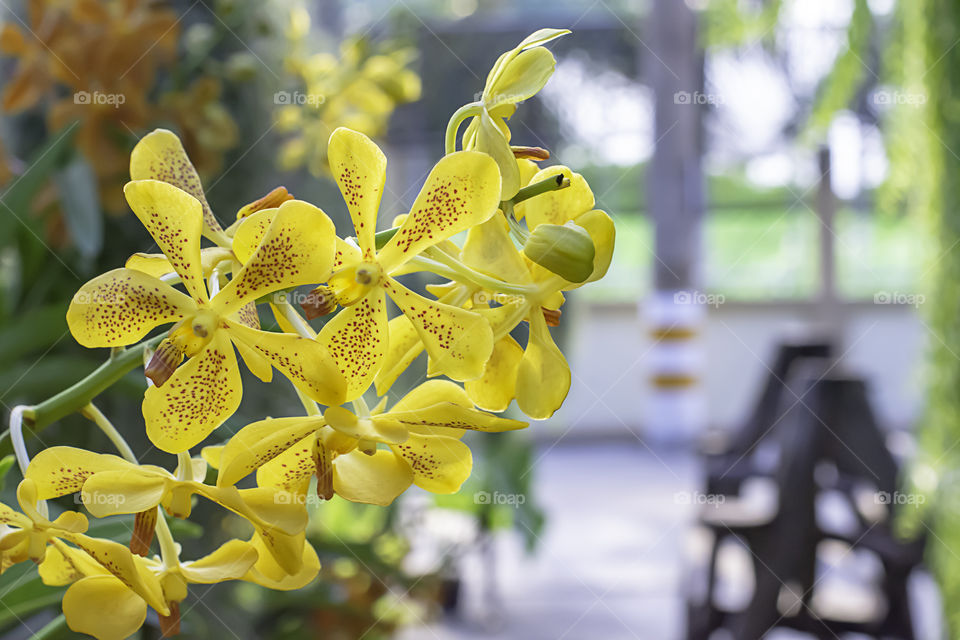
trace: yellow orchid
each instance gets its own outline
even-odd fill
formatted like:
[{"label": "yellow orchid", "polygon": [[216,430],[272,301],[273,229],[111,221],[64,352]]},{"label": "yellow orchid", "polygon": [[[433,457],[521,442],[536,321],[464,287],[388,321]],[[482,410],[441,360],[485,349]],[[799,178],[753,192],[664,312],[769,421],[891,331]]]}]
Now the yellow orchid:
[{"label": "yellow orchid", "polygon": [[190,155],[194,160],[199,172],[205,176],[212,176],[222,169],[224,152],[236,146],[239,138],[239,129],[229,111],[221,101],[222,83],[217,77],[203,76],[196,80],[185,90],[167,93],[160,99],[160,106],[173,121],[183,137],[185,147],[190,150]]},{"label": "yellow orchid", "polygon": [[[363,134],[340,127],[330,138],[328,153],[332,171],[349,209],[359,248],[342,241],[338,243],[333,274],[324,288],[344,309],[325,325],[316,340],[327,348],[347,381],[346,401],[356,399],[369,387],[388,349],[386,298],[387,294],[413,324],[425,346],[443,373],[458,381],[479,377],[492,349],[492,333],[486,321],[474,312],[432,301],[410,290],[391,277],[418,253],[494,216],[499,203],[497,166],[487,155],[476,152],[458,152],[442,158],[429,174],[410,211],[392,238],[378,252],[375,240],[378,210],[386,178],[386,158],[378,146]],[[259,229],[270,214],[269,210],[249,218],[236,230],[234,250],[247,229]]]},{"label": "yellow orchid", "polygon": [[[82,569],[114,581],[155,608],[162,614],[168,614],[169,610],[162,596],[162,589],[159,580],[144,570],[139,557],[135,556],[124,546],[116,542],[86,536],[87,520],[83,514],[66,511],[51,523],[38,509],[41,492],[39,486],[29,477],[20,483],[17,492],[22,514],[0,503],[0,522],[6,529],[0,540],[0,555],[4,569],[11,564],[30,558],[40,565],[40,574],[46,585],[66,584],[50,580],[50,567],[59,565],[61,573],[65,571],[76,573]],[[61,561],[64,553],[81,558],[79,562],[68,565]],[[71,548],[66,542],[76,546]]]},{"label": "yellow orchid", "polygon": [[502,418],[476,409],[462,388],[450,381],[434,380],[418,386],[386,412],[375,409],[359,416],[342,407],[331,407],[321,416],[268,419],[243,427],[220,452],[218,486],[230,486],[257,469],[258,485],[275,487],[300,495],[306,492],[311,476],[317,476],[320,496],[328,500],[335,493],[351,501],[383,505],[389,504],[412,484],[435,493],[454,493],[471,472],[472,460],[469,448],[459,440],[466,430],[498,432],[523,428],[527,423]]},{"label": "yellow orchid", "polygon": [[[278,563],[290,574],[299,572],[303,541],[302,533],[307,523],[307,512],[293,499],[274,487],[239,490],[234,487],[215,487],[204,484],[206,465],[202,460],[192,460],[190,469],[177,469],[175,474],[154,465],[137,465],[113,455],[96,453],[70,447],[56,446],[40,451],[27,469],[27,477],[36,483],[39,499],[44,500],[80,491],[83,502],[90,513],[98,518],[120,514],[147,514],[148,521],[155,522],[156,506],[162,506],[170,515],[186,519],[191,513],[193,495],[200,495],[248,520]],[[132,544],[142,542],[144,538],[141,526],[137,526]],[[149,536],[144,547],[149,548]]]},{"label": "yellow orchid", "polygon": [[43,560],[49,542],[57,537],[86,532],[88,524],[86,518],[82,513],[66,511],[51,522],[38,508],[38,488],[32,480],[24,480],[17,487],[17,497],[21,512],[16,511],[4,504],[0,503],[0,574],[10,566],[29,559],[39,562]]},{"label": "yellow orchid", "polygon": [[[510,282],[531,283],[537,286],[536,294],[510,298],[501,306],[485,312],[494,327],[498,340],[483,376],[466,384],[466,390],[474,402],[488,410],[503,411],[514,397],[521,410],[533,419],[548,419],[562,404],[569,389],[571,375],[565,358],[551,337],[548,326],[559,314],[564,298],[561,292],[601,278],[609,268],[615,241],[615,227],[607,213],[594,208],[595,200],[589,186],[582,176],[561,165],[543,169],[530,177],[532,184],[559,174],[571,182],[569,187],[541,194],[518,205],[513,213],[519,218],[525,217],[528,228],[533,232],[542,225],[575,225],[589,235],[594,247],[592,268],[583,282],[572,283],[531,261],[518,252],[509,238],[502,219],[471,229],[461,255],[465,264]],[[529,324],[529,335],[526,348],[521,348],[509,333],[518,322],[525,319]]]},{"label": "yellow orchid", "polygon": [[[291,38],[298,49],[285,62],[309,92],[278,113],[281,122],[298,130],[299,155],[328,166],[348,209],[355,236],[340,238],[327,214],[278,187],[240,209],[225,229],[209,206],[198,171],[177,134],[160,128],[140,139],[130,156],[125,200],[156,243],[159,252],[133,254],[124,265],[81,286],[66,312],[70,332],[85,347],[115,349],[108,363],[50,400],[11,409],[9,435],[23,479],[18,488],[19,512],[0,503],[0,571],[32,558],[44,583],[64,587],[63,616],[71,630],[109,640],[135,635],[152,607],[165,637],[179,633],[180,607],[191,585],[240,580],[277,590],[301,589],[319,576],[320,560],[307,538],[309,519],[332,514],[306,506],[313,481],[319,498],[388,506],[412,485],[440,495],[458,491],[473,470],[473,456],[462,436],[468,431],[501,432],[525,428],[528,423],[495,415],[513,402],[532,419],[548,418],[562,405],[573,375],[548,328],[557,325],[566,292],[603,277],[609,266],[616,235],[610,216],[599,210],[584,178],[563,165],[540,170],[533,161],[550,158],[543,148],[511,146],[507,122],[520,102],[539,92],[555,69],[554,56],[542,46],[568,31],[543,28],[497,59],[479,100],[456,111],[447,128],[446,154],[432,169],[408,213],[395,217],[391,229],[377,233],[379,208],[386,182],[386,156],[366,134],[382,129],[394,105],[420,89],[403,53],[371,53],[359,39],[344,46],[341,61],[305,50],[310,25],[305,12],[295,9]],[[157,63],[176,41],[176,26],[138,0],[41,0],[28,6],[40,40],[95,78],[90,61],[118,72],[100,87],[139,87],[123,118],[154,116],[145,100]],[[189,452],[238,410],[243,391],[236,351],[255,377],[270,383],[275,367],[294,384],[305,416],[254,419],[222,445],[203,447],[197,459]],[[202,79],[180,94],[167,94],[160,107],[184,132],[186,143],[214,152],[199,163],[210,163],[235,136],[228,114],[218,107],[219,83]],[[178,455],[175,470],[143,463],[99,407],[95,396],[141,364],[150,383],[141,402],[148,438],[161,450]],[[166,516],[189,518],[196,498],[224,508],[252,532],[226,542],[203,558],[183,561]],[[71,84],[15,28],[0,28],[0,50],[22,60],[6,98],[25,108],[56,84]],[[31,460],[22,434],[26,424],[37,430],[77,411],[103,432],[121,456],[63,446],[45,447]],[[87,517],[134,516],[130,546],[88,535]],[[447,376],[421,383],[388,408],[387,390],[423,351],[427,354],[427,377]],[[73,22],[119,40],[84,58],[67,27]],[[138,49],[133,39],[165,26],[156,51],[124,79],[127,53]],[[86,509],[49,518],[46,501],[76,495]],[[105,150],[97,169],[112,180],[126,179],[115,150]],[[443,278],[420,295],[398,281],[417,271]],[[280,331],[261,331],[257,302],[269,305]],[[304,319],[291,304],[301,286],[313,288]],[[85,124],[81,143],[111,146],[96,130]],[[522,348],[510,334],[525,321],[530,335]],[[372,384],[382,399],[372,410],[363,399]],[[85,106],[90,121],[106,123],[111,115]],[[317,334],[307,321],[333,313]],[[216,484],[206,484],[208,465],[218,470]],[[460,151],[456,151],[459,128],[469,118]],[[388,321],[388,297],[401,312]],[[131,17],[130,28],[115,23],[118,16]],[[60,106],[54,121],[76,110]]]},{"label": "yellow orchid", "polygon": [[411,49],[398,48],[374,50],[365,38],[350,38],[343,43],[339,55],[314,52],[309,39],[311,21],[305,11],[295,11],[290,36],[292,47],[284,62],[285,68],[292,73],[302,91],[277,93],[282,101],[275,114],[275,121],[279,132],[292,135],[281,146],[278,159],[281,168],[291,169],[304,165],[315,176],[329,175],[326,144],[331,134],[337,127],[344,126],[371,136],[380,136],[385,132],[389,118],[397,105],[417,100],[420,95],[420,78],[409,67],[414,55]]},{"label": "yellow orchid", "polygon": [[[594,245],[593,267],[588,277],[580,282],[566,284],[563,289],[572,289],[600,279],[606,274],[612,259],[616,232],[614,223],[608,214],[601,210],[594,208],[595,202],[594,194],[583,176],[562,165],[543,168],[529,179],[531,184],[559,174],[571,182],[568,188],[544,193],[518,204],[513,211],[517,219],[525,219],[529,231],[534,232],[542,225],[575,225],[588,233]],[[540,266],[533,266],[535,280],[544,280],[549,277]]]},{"label": "yellow orchid", "polygon": [[179,603],[186,598],[189,584],[212,584],[230,580],[243,579],[258,561],[258,551],[251,543],[231,539],[208,555],[193,561],[181,561],[175,557],[169,564],[157,557],[147,558],[132,555],[128,558],[142,581],[151,584],[154,588],[149,599],[122,578],[108,571],[85,550],[74,548],[62,543],[55,544],[40,567],[40,575],[45,584],[52,586],[71,585],[64,594],[62,607],[69,628],[75,632],[89,634],[101,640],[118,640],[129,637],[144,623],[148,605],[155,608],[160,616],[162,635],[166,637],[179,633]]},{"label": "yellow orchid", "polygon": [[[236,411],[242,394],[240,376],[232,345],[237,347],[248,366],[260,378],[269,382],[272,364],[308,396],[327,405],[343,401],[346,384],[323,345],[298,336],[261,331],[244,322],[239,312],[259,297],[276,290],[327,279],[332,265],[335,233],[331,220],[319,209],[302,201],[286,201],[279,209],[252,256],[223,289],[210,298],[203,280],[200,240],[203,215],[201,201],[169,183],[152,180],[130,182],[125,189],[128,202],[178,274],[189,295],[185,295],[155,277],[130,268],[116,269],[91,280],[75,295],[67,314],[68,325],[76,340],[87,347],[115,347],[135,343],[160,324],[176,322],[168,337],[161,343],[147,372],[158,383],[146,392],[143,408],[149,438],[158,448],[175,454],[186,450],[198,443]],[[190,360],[177,369],[185,354]]]},{"label": "yellow orchid", "polygon": [[202,235],[214,242],[224,242],[223,230],[213,213],[207,201],[199,175],[177,134],[165,129],[157,129],[140,139],[130,154],[129,173],[131,181],[158,180],[175,186],[194,197],[202,206]]},{"label": "yellow orchid", "polygon": [[463,148],[485,152],[496,160],[501,176],[501,200],[507,200],[513,197],[522,185],[516,156],[510,146],[511,134],[506,122],[515,112],[517,104],[531,97],[541,90],[553,73],[556,61],[552,53],[543,47],[546,43],[571,32],[565,29],[541,29],[528,36],[513,49],[501,55],[489,73],[475,114],[463,135]]},{"label": "yellow orchid", "polygon": [[[594,196],[584,178],[563,165],[543,169],[529,178],[531,184],[559,175],[571,181],[569,187],[535,196],[517,207],[532,231],[543,225],[575,225],[589,236],[595,248],[590,275],[582,283],[572,283],[527,259],[515,246],[508,234],[506,221],[499,215],[471,228],[458,258],[467,266],[503,282],[529,286],[525,294],[501,294],[494,290],[477,291],[469,285],[433,290],[443,294],[441,300],[449,302],[467,299],[478,301],[478,309],[491,323],[497,340],[482,376],[465,382],[465,388],[470,397],[480,408],[497,412],[505,410],[515,397],[522,412],[534,419],[547,419],[560,407],[569,390],[571,374],[565,358],[551,337],[547,324],[554,324],[564,300],[562,292],[601,278],[609,268],[615,240],[615,227],[606,212],[594,209]],[[410,323],[405,318],[399,317],[390,321],[390,350],[375,381],[379,393],[384,394],[422,350]],[[522,348],[508,333],[525,319],[530,327],[526,348]],[[498,302],[499,306],[488,308],[488,301]],[[430,375],[438,373],[431,362]]]}]

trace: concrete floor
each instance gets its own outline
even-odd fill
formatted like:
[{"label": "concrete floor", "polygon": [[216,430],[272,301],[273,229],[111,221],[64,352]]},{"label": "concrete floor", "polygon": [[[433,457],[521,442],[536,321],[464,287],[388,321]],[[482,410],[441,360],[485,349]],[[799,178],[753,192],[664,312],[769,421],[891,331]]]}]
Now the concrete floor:
[{"label": "concrete floor", "polygon": [[[694,523],[701,480],[697,459],[688,452],[651,450],[638,440],[592,443],[564,441],[539,447],[534,470],[536,499],[546,513],[546,523],[534,555],[525,554],[520,535],[499,534],[493,546],[496,593],[491,597],[488,587],[490,557],[470,556],[460,568],[465,580],[462,611],[457,618],[403,630],[401,640],[679,640],[683,639],[687,585],[701,584],[708,540],[695,534]],[[911,597],[918,622],[918,640],[942,638],[939,622],[939,598],[930,577],[922,573],[914,577]],[[746,551],[738,547],[740,557],[723,568],[728,578],[721,577],[719,598],[737,608],[747,601],[752,585],[750,561]],[[849,556],[841,567],[825,567],[824,587],[835,580],[849,585],[864,569]],[[859,607],[861,593],[847,585],[838,591],[830,588],[830,597],[847,606]],[[808,639],[802,634],[780,630],[770,633],[771,640]]]},{"label": "concrete floor", "polygon": [[483,595],[487,563],[481,558],[467,558],[463,571],[467,576],[464,618],[404,631],[403,640],[578,639],[583,638],[668,640],[681,637],[683,617],[682,583],[685,534],[695,511],[687,496],[699,485],[694,457],[681,453],[654,453],[635,440],[614,443],[546,445],[539,450],[536,466],[536,496],[548,519],[534,555],[525,555],[519,536],[501,535],[494,544],[500,608]]}]

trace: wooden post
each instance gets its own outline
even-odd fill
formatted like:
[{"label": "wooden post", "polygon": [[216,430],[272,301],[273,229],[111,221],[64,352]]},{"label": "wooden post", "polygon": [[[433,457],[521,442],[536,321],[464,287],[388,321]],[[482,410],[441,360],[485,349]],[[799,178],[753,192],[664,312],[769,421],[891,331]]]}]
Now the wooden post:
[{"label": "wooden post", "polygon": [[649,172],[648,203],[655,227],[654,292],[645,305],[647,323],[653,343],[649,353],[651,391],[646,423],[648,431],[653,438],[689,440],[704,427],[705,408],[700,380],[703,359],[699,333],[708,304],[719,302],[698,289],[698,272],[702,247],[702,220],[704,212],[704,185],[702,165],[702,110],[712,100],[703,93],[703,53],[699,46],[696,14],[681,0],[656,0],[647,25],[652,51],[644,50],[649,80],[655,97],[655,148]]},{"label": "wooden post", "polygon": [[831,159],[829,147],[825,145],[818,150],[818,164],[820,176],[816,202],[816,213],[819,219],[819,282],[817,318],[820,331],[834,346],[837,353],[842,353],[843,317],[837,293],[836,280],[835,222],[836,212],[836,197],[832,190],[831,173]]}]

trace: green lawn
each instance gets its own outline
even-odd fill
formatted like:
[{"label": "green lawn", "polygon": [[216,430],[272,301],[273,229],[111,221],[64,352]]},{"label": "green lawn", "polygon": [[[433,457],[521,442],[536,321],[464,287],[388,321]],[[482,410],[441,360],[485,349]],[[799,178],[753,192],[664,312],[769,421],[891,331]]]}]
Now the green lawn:
[{"label": "green lawn", "polygon": [[[722,294],[729,300],[800,299],[814,296],[817,287],[819,221],[809,209],[799,205],[791,209],[726,209],[709,214],[704,229],[704,290]],[[916,293],[929,257],[923,254],[923,232],[913,220],[868,215],[845,209],[838,214],[836,236],[838,287],[842,295],[851,298],[872,298],[878,291]],[[617,244],[612,264],[607,277],[578,294],[585,299],[595,301],[634,301],[649,291],[654,257],[652,229],[646,216],[635,213],[616,215]]]}]

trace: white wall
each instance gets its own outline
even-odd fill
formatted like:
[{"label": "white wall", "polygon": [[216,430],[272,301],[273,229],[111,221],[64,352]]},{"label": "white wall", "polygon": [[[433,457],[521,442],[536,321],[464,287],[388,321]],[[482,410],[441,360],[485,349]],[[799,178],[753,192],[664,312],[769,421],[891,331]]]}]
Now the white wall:
[{"label": "white wall", "polygon": [[[650,440],[671,439],[669,434],[646,433],[643,426],[643,407],[648,395],[646,355],[651,343],[636,307],[632,305],[592,305],[575,303],[563,320],[572,322],[565,350],[574,375],[566,405],[546,427],[552,436],[555,432],[575,436],[635,434]],[[700,341],[706,358],[703,385],[712,428],[734,429],[750,409],[764,380],[778,341],[786,337],[801,335],[815,323],[816,306],[808,303],[752,304],[727,303],[709,310]],[[842,305],[843,329],[842,359],[837,370],[867,378],[875,410],[883,427],[907,428],[915,421],[922,406],[922,372],[927,330],[916,310],[910,306],[858,303]]]}]

